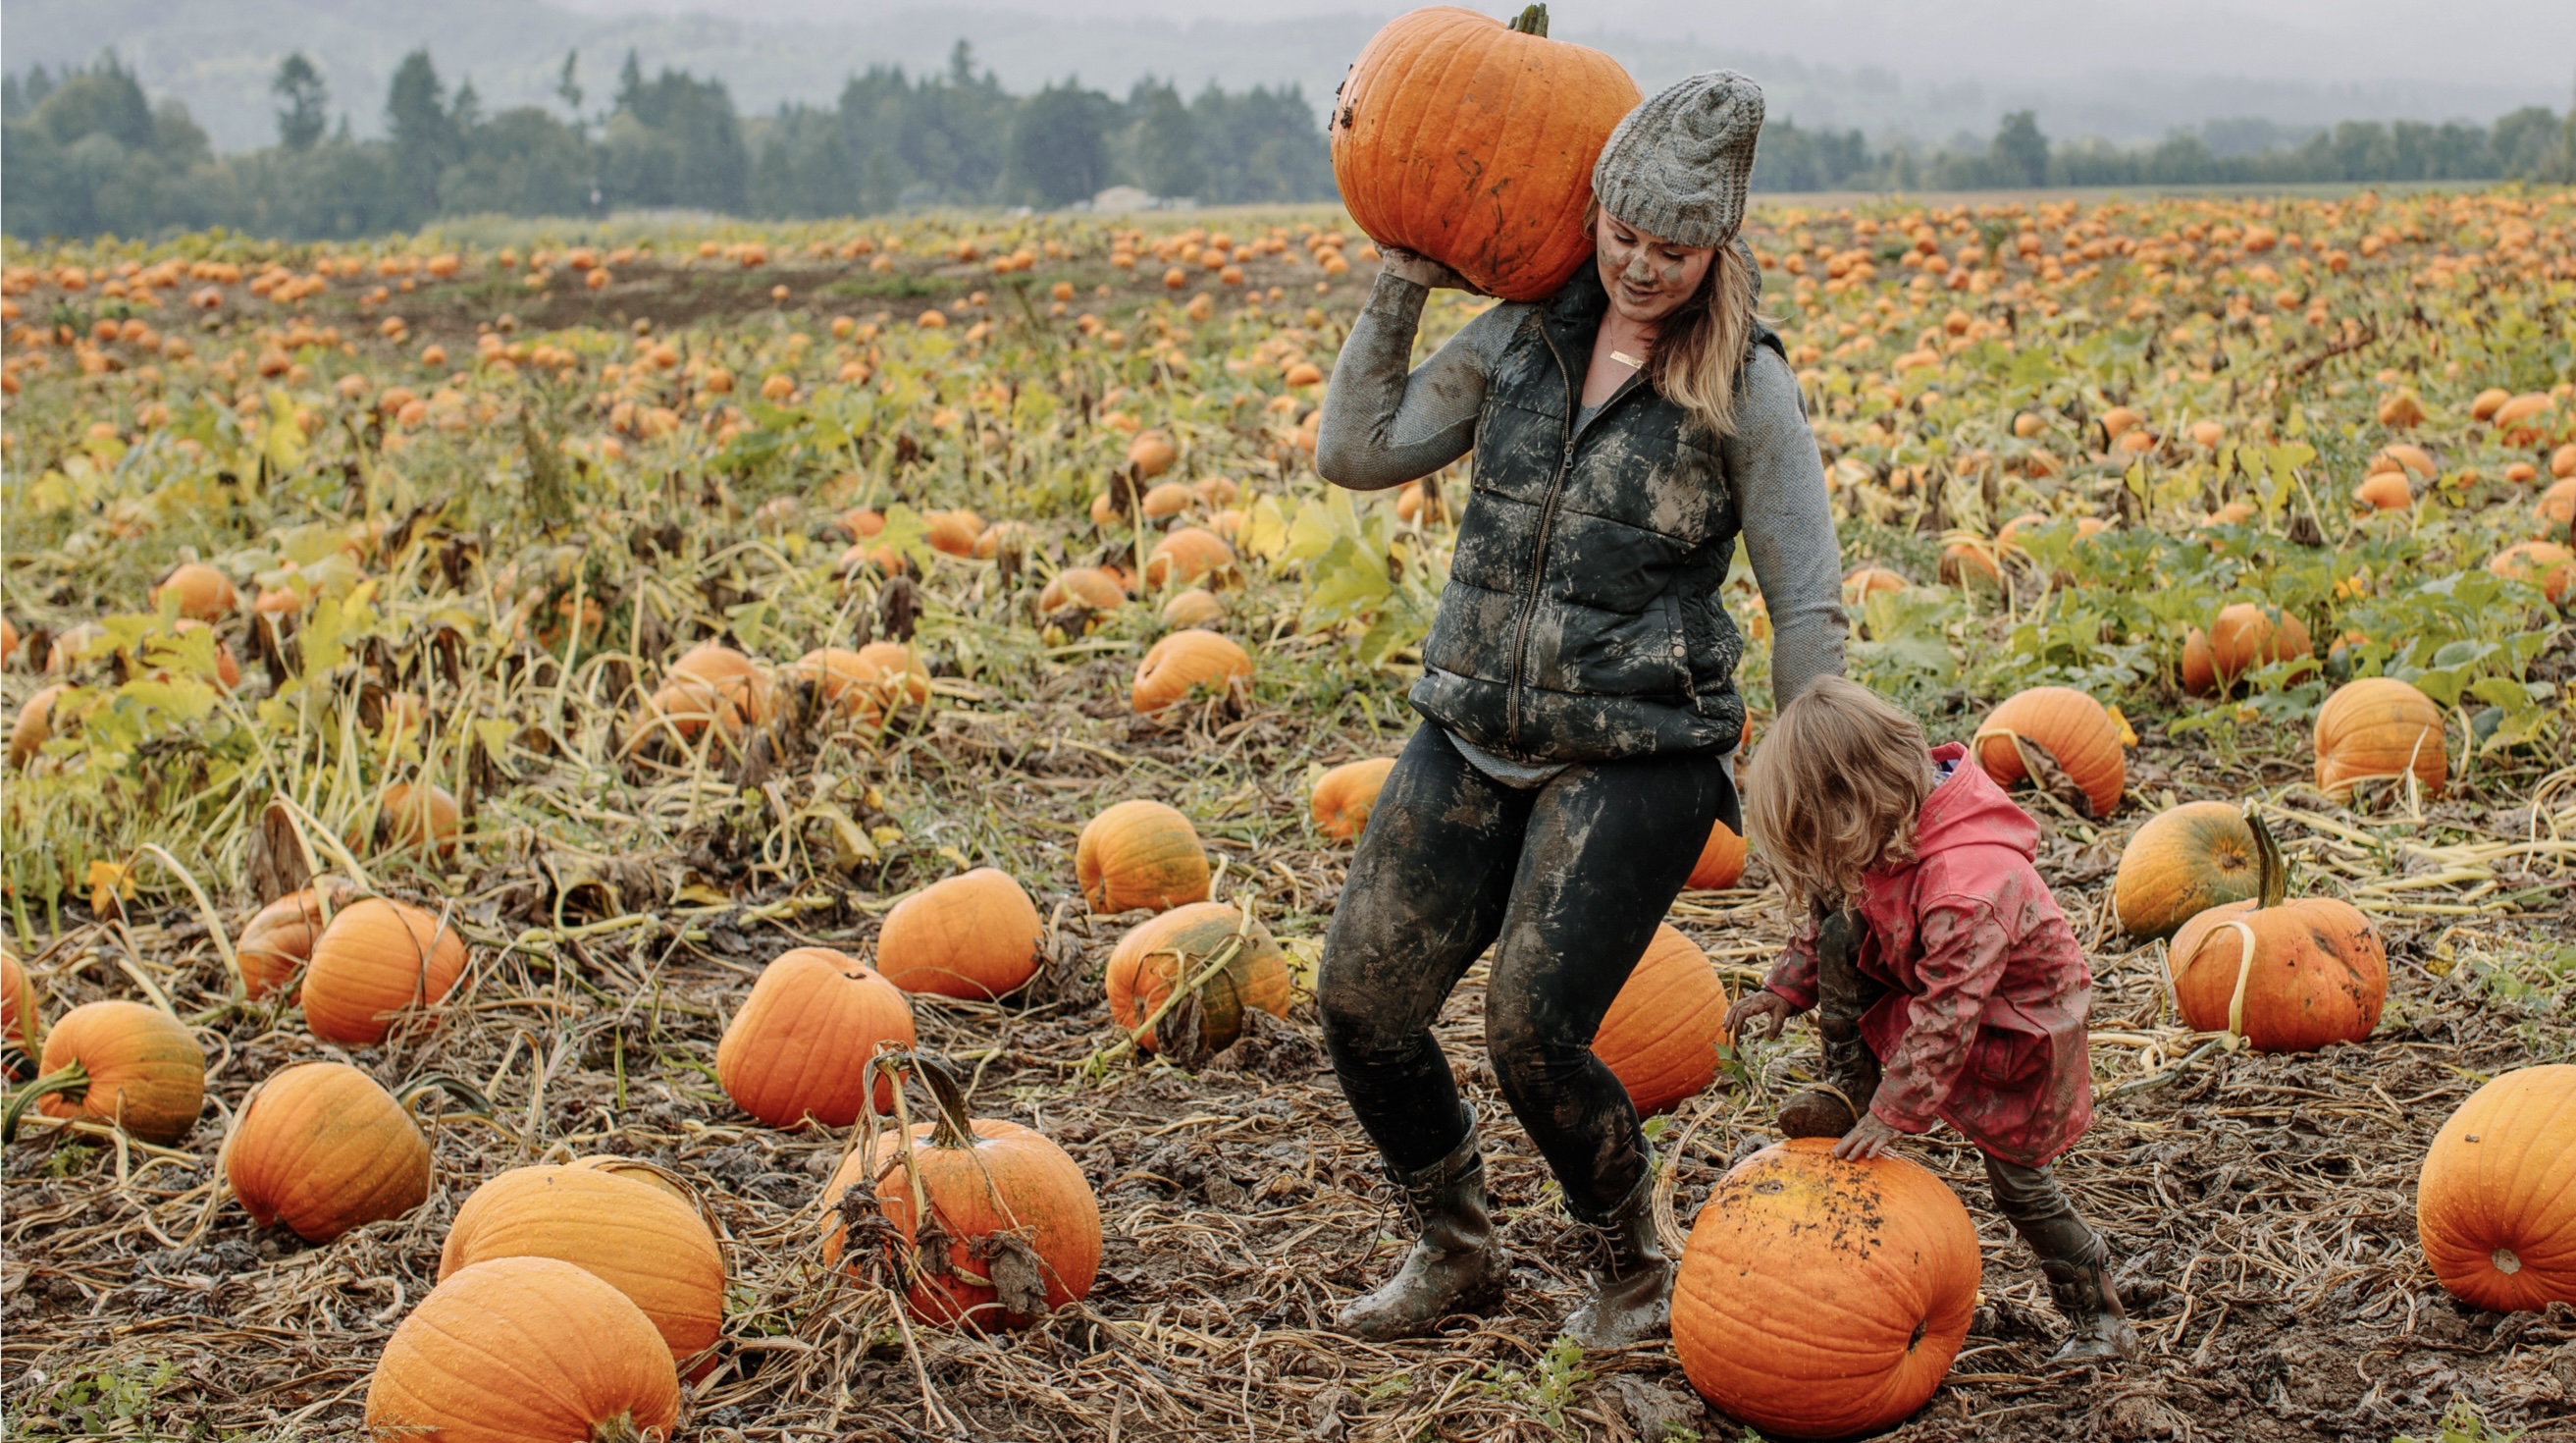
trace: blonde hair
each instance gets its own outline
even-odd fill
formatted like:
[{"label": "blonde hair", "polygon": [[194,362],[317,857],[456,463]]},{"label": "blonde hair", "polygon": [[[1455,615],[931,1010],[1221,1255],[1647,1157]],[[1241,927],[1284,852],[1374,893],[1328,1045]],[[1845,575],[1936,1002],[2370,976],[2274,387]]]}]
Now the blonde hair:
[{"label": "blonde hair", "polygon": [[[1756,322],[1757,280],[1747,253],[1734,237],[1717,246],[1697,292],[1659,326],[1647,360],[1647,378],[1657,393],[1681,406],[1716,438],[1734,435],[1736,382],[1748,360]],[[1595,233],[1602,210],[1597,198],[1588,203],[1583,223],[1586,234]]]},{"label": "blonde hair", "polygon": [[1782,712],[1756,748],[1747,775],[1747,829],[1795,909],[1831,910],[1859,892],[1865,870],[1912,860],[1916,818],[1935,785],[1924,731],[1917,721],[1866,688],[1838,676],[1814,679]]}]

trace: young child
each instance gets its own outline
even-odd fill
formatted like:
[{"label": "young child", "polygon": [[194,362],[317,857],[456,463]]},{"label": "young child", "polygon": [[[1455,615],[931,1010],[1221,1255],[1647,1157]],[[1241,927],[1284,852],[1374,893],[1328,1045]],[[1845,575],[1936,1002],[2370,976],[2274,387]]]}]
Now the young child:
[{"label": "young child", "polygon": [[1795,936],[1765,982],[1728,1011],[1730,1031],[1761,1017],[1776,1038],[1788,1016],[1818,1006],[1830,1089],[1800,1093],[1783,1106],[1779,1123],[1789,1136],[1840,1136],[1836,1156],[1865,1159],[1944,1120],[1981,1149],[1998,1209],[2037,1255],[2058,1309],[2074,1327],[2052,1366],[2136,1358],[2140,1346],[2111,1282],[2107,1247],[2059,1187],[2049,1166],[2081,1137],[2091,1118],[2087,1023],[2091,975],[2067,922],[2033,864],[2038,828],[1955,743],[1928,750],[1921,726],[1859,685],[1830,676],[1814,681],[1785,709],[1755,752],[1746,781],[1749,831],[1792,902],[1817,919]]}]

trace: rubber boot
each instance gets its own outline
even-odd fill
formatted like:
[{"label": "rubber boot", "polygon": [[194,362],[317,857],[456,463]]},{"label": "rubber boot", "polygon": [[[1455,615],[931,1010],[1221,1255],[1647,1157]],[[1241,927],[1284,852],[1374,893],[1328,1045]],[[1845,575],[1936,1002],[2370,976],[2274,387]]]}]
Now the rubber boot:
[{"label": "rubber boot", "polygon": [[1490,1219],[1474,1108],[1466,1107],[1467,1133],[1448,1157],[1415,1173],[1387,1169],[1419,1234],[1393,1277],[1377,1290],[1350,1303],[1337,1315],[1337,1328],[1350,1336],[1377,1343],[1431,1332],[1442,1318],[1459,1313],[1482,1313],[1500,1302],[1509,1282],[1509,1259]]},{"label": "rubber boot", "polygon": [[2031,1225],[2014,1224],[2037,1252],[2055,1306],[2072,1327],[2069,1336],[2045,1363],[2052,1368],[2085,1366],[2138,1359],[2142,1346],[2133,1325],[2127,1320],[2112,1279],[2107,1245],[2082,1220],[2066,1216]]},{"label": "rubber boot", "polygon": [[1651,1162],[1635,1190],[1601,1224],[1577,1223],[1592,1248],[1593,1264],[1587,1271],[1594,1295],[1568,1318],[1563,1330],[1589,1351],[1625,1347],[1669,1333],[1669,1303],[1676,1267],[1663,1251],[1651,1207],[1654,1171]]},{"label": "rubber boot", "polygon": [[1869,984],[1857,968],[1857,958],[1867,930],[1856,911],[1845,909],[1829,915],[1819,925],[1816,940],[1818,960],[1818,1020],[1826,1079],[1842,1096],[1822,1088],[1803,1090],[1786,1100],[1776,1118],[1784,1137],[1842,1137],[1858,1123],[1856,1110],[1866,1111],[1880,1083],[1880,1064],[1860,1034],[1859,1020],[1871,1000]]}]

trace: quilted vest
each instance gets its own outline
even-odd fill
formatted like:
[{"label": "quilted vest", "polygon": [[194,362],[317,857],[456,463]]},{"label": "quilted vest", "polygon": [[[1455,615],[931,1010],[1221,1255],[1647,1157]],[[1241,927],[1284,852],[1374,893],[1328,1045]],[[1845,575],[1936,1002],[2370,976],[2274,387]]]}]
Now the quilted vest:
[{"label": "quilted vest", "polygon": [[[1630,377],[1578,428],[1579,389],[1608,300],[1594,268],[1587,265],[1553,296],[1530,307],[1489,380],[1476,432],[1471,497],[1461,520],[1450,575],[1422,653],[1426,670],[1409,695],[1415,710],[1476,745],[1530,761],[1597,761],[1649,754],[1731,750],[1741,734],[1744,707],[1732,681],[1743,643],[1718,597],[1733,558],[1740,517],[1716,438],[1639,374]],[[1755,341],[1780,351],[1778,338],[1763,328]]]}]

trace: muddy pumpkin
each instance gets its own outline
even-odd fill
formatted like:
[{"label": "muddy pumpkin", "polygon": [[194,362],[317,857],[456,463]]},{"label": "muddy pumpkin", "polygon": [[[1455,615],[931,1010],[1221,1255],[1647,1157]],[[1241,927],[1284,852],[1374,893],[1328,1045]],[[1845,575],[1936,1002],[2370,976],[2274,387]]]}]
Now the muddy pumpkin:
[{"label": "muddy pumpkin", "polygon": [[1231,1045],[1242,1032],[1244,1012],[1255,1008],[1283,1018],[1289,1002],[1290,980],[1285,956],[1266,928],[1222,902],[1196,902],[1167,911],[1127,932],[1114,949],[1105,974],[1107,1000],[1118,1026],[1148,1052],[1161,1048],[1155,1030],[1147,1023],[1177,987],[1197,983],[1202,1049],[1213,1052]]},{"label": "muddy pumpkin", "polygon": [[1974,1311],[1982,1268],[1975,1227],[1956,1195],[1934,1174],[1898,1155],[1853,1162],[1832,1157],[1832,1138],[1794,1139],[1756,1153],[1721,1177],[1693,1224],[1671,1300],[1672,1345],[1693,1387],[1720,1410],[1770,1433],[1793,1438],[1838,1438],[1880,1430],[1914,1413],[1939,1386],[1963,1342]]},{"label": "muddy pumpkin", "polygon": [[2447,1291],[2476,1307],[2496,1312],[2540,1311],[2555,1303],[2576,1304],[2576,1065],[2560,1063],[2526,1067],[2504,1073],[2483,1084],[2443,1123],[2422,1164],[2416,1208],[2419,1238],[2427,1263]]},{"label": "muddy pumpkin", "polygon": [[2245,818],[2257,845],[2259,879],[2256,897],[2204,910],[2180,926],[2167,951],[2172,989],[2186,1022],[2197,1031],[2241,1034],[2254,1049],[2268,1053],[2305,1051],[2366,1038],[2379,1020],[2388,982],[2384,947],[2372,923],[2350,904],[2331,897],[2285,900],[2287,873],[2282,855],[2258,816]]}]

